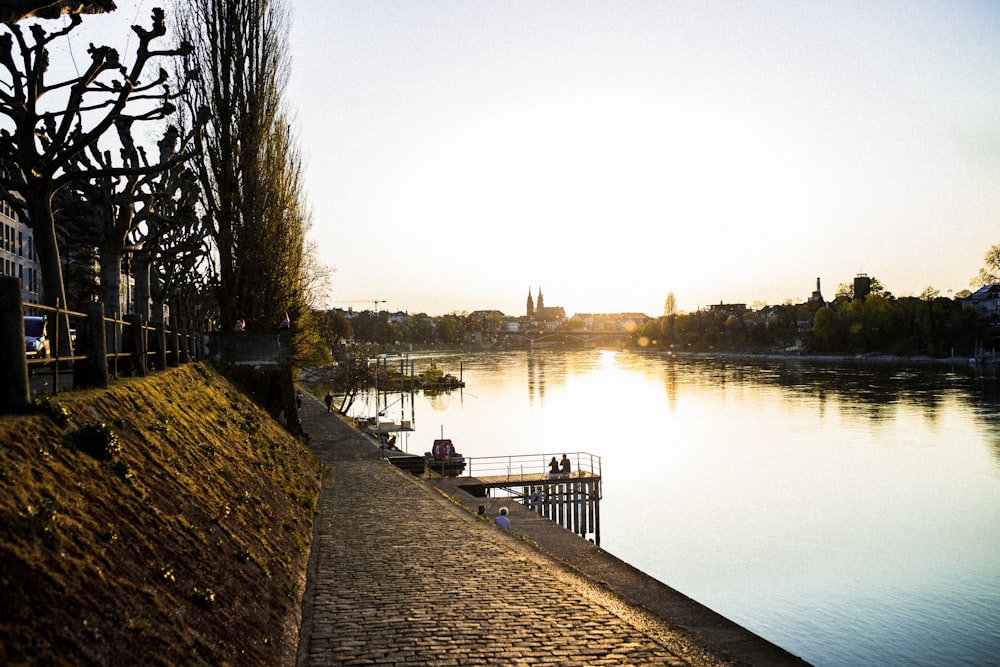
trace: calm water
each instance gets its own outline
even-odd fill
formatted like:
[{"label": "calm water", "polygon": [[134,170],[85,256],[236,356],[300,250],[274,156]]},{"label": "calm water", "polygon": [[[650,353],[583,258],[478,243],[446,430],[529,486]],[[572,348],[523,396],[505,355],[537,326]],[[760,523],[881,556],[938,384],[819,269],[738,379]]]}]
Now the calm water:
[{"label": "calm water", "polygon": [[[424,453],[442,430],[466,457],[585,451],[602,457],[604,478],[601,523],[602,548],[816,665],[1000,665],[1000,382],[978,378],[966,367],[903,369],[881,366],[681,360],[631,353],[580,351],[434,356],[440,369],[465,376],[465,391],[400,401],[398,394],[388,398],[387,416],[413,418],[417,429],[402,443],[409,452]],[[417,372],[427,366],[428,357],[413,356]],[[357,406],[357,414],[372,414],[370,406]]]}]

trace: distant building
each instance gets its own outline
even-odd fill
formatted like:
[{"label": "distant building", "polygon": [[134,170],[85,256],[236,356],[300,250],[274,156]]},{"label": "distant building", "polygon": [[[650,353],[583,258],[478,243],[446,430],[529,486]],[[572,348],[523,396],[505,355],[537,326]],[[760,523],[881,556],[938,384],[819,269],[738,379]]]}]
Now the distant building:
[{"label": "distant building", "polygon": [[821,292],[820,283],[820,279],[821,278],[817,277],[816,282],[816,290],[812,294],[809,299],[809,303],[825,303]]},{"label": "distant building", "polygon": [[855,299],[863,299],[870,295],[871,291],[871,278],[862,272],[854,278],[854,286],[853,295]]},{"label": "distant building", "polygon": [[567,318],[564,308],[560,306],[548,307],[544,306],[544,299],[540,286],[538,291],[537,304],[533,300],[530,287],[529,287],[526,306],[526,316],[529,321],[548,324],[553,323],[563,323]]},{"label": "distant building", "polygon": [[726,304],[721,302],[718,304],[708,306],[710,312],[722,313],[729,316],[733,316],[740,317],[748,311],[747,305],[742,303]]},{"label": "distant building", "polygon": [[967,298],[963,299],[963,306],[973,308],[981,312],[992,320],[1000,320],[1000,285],[987,285],[982,287]]}]

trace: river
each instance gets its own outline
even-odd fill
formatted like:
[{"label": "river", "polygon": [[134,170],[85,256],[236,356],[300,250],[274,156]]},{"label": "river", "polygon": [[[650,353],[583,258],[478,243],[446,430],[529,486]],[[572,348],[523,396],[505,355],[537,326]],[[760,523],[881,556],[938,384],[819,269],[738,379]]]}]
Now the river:
[{"label": "river", "polygon": [[[443,431],[466,457],[584,452],[601,456],[604,480],[601,507],[601,547],[645,572],[816,665],[1000,665],[1000,394],[996,378],[983,378],[963,364],[955,367],[767,360],[753,361],[672,358],[651,354],[592,350],[420,355],[407,358],[418,373],[433,359],[441,370],[463,376],[467,388],[437,395],[387,396],[386,416],[414,420],[415,431],[401,439],[405,450],[422,454]],[[371,415],[372,399],[355,407],[355,414]]]}]

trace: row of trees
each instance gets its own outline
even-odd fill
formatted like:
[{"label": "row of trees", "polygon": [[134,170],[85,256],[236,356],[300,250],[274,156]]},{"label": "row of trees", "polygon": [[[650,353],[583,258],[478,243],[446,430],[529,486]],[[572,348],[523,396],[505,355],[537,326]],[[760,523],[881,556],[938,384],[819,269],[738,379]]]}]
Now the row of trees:
[{"label": "row of trees", "polygon": [[796,350],[827,354],[879,353],[941,357],[953,354],[969,355],[989,334],[989,323],[979,311],[964,307],[960,301],[942,297],[927,299],[911,297],[897,299],[880,293],[857,299],[841,295],[828,305],[820,303],[776,306],[738,314],[710,310],[664,316],[646,323],[639,334],[653,346],[684,351],[731,351],[762,352]]},{"label": "row of trees", "polygon": [[[841,284],[833,301],[776,306],[738,312],[720,308],[686,314],[677,312],[673,295],[668,296],[663,316],[644,325],[639,333],[643,341],[654,346],[680,350],[778,351],[792,349],[827,354],[879,353],[944,357],[954,354],[966,356],[975,353],[977,347],[998,339],[997,323],[982,311],[968,307],[966,300],[971,294],[967,289],[952,298],[943,297],[936,289],[928,288],[918,297],[895,298],[877,278],[871,278],[871,293],[860,298],[854,294],[852,284]],[[1000,247],[998,243],[985,253],[983,269],[969,282],[975,287],[1000,284]]]},{"label": "row of trees", "polygon": [[304,238],[310,222],[303,191],[301,159],[284,98],[288,73],[288,10],[281,0],[206,0],[196,3],[176,3],[173,40],[168,37],[166,12],[154,8],[148,24],[131,27],[138,44],[128,60],[113,47],[90,45],[82,72],[71,57],[70,35],[86,20],[77,13],[54,21],[12,22],[0,27],[0,194],[32,230],[42,278],[42,303],[80,306],[80,301],[99,298],[108,312],[117,310],[121,274],[134,276],[136,313],[144,320],[160,321],[166,305],[176,325],[198,329],[229,328],[240,318],[253,330],[274,327],[287,313],[297,322],[297,350],[320,350],[318,334],[311,324],[312,300],[322,272],[315,269]]}]

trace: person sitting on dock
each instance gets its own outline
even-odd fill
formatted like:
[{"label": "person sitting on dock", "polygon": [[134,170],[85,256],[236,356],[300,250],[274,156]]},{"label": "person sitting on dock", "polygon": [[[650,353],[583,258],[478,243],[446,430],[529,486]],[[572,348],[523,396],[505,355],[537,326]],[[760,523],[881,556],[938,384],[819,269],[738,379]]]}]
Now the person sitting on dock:
[{"label": "person sitting on dock", "polygon": [[499,515],[495,518],[495,524],[506,531],[510,531],[510,523],[509,519],[507,515],[508,511],[506,507],[502,507],[499,511]]},{"label": "person sitting on dock", "polygon": [[559,463],[554,455],[549,463],[550,468],[549,473],[552,474],[557,474],[560,472]]},{"label": "person sitting on dock", "polygon": [[571,463],[566,454],[563,454],[562,458],[559,465],[559,471],[564,474],[570,474],[571,470]]}]

